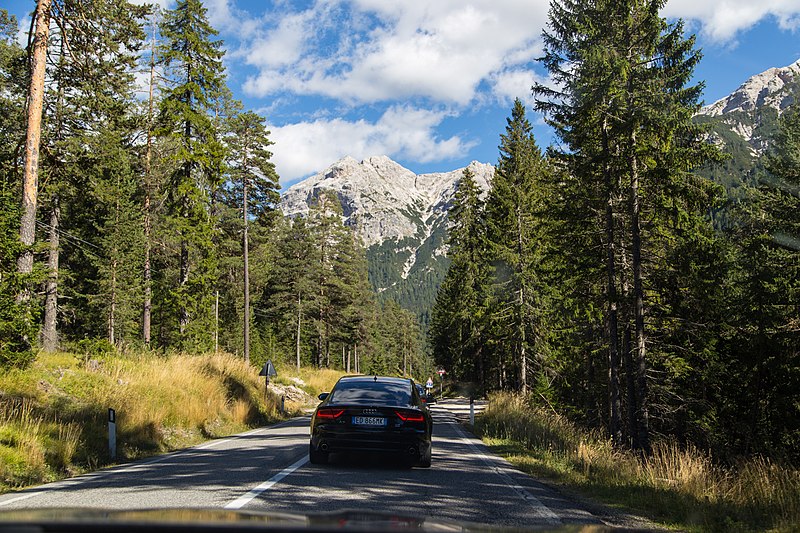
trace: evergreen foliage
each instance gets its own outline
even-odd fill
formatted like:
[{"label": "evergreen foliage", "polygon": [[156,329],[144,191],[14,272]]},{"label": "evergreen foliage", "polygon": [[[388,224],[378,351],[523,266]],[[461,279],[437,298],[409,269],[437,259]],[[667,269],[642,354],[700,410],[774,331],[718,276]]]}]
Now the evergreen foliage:
[{"label": "evergreen foliage", "polygon": [[225,77],[222,59],[221,41],[212,39],[218,34],[208,23],[207,10],[199,0],[181,0],[174,9],[167,12],[160,27],[163,43],[160,50],[160,62],[172,82],[160,103],[157,134],[172,139],[177,148],[174,157],[175,167],[166,184],[166,212],[171,230],[178,236],[172,245],[178,257],[179,269],[177,284],[161,285],[159,293],[164,305],[177,322],[178,328],[177,344],[183,348],[211,348],[212,340],[208,333],[213,330],[212,313],[212,290],[217,258],[213,241],[214,226],[210,214],[211,194],[220,184],[224,149],[210,114],[217,100],[222,97]]},{"label": "evergreen foliage", "polygon": [[[415,265],[399,284],[408,255],[391,253],[397,242],[364,249],[343,221],[337,196],[321,190],[306,219],[284,220],[275,209],[278,185],[264,118],[242,108],[225,85],[221,46],[199,0],[182,0],[164,15],[154,61],[168,82],[155,96],[155,125],[134,97],[133,79],[148,9],[115,0],[63,0],[53,2],[39,176],[40,210],[36,246],[23,248],[19,237],[28,61],[16,41],[17,23],[0,9],[0,368],[25,365],[32,359],[39,335],[45,349],[104,342],[121,349],[140,343],[147,289],[152,284],[153,349],[165,351],[218,349],[244,355],[248,328],[253,364],[274,361],[425,378],[438,363],[454,378],[485,390],[516,389],[588,426],[601,428],[616,444],[648,452],[653,435],[694,443],[728,460],[744,453],[798,458],[800,435],[796,390],[800,390],[800,192],[800,113],[790,109],[758,131],[762,138],[775,137],[768,155],[739,171],[748,147],[726,141],[729,158],[722,162],[706,134],[726,135],[717,125],[693,119],[703,85],[690,82],[700,55],[680,22],[661,19],[662,0],[562,0],[551,5],[543,62],[557,84],[535,87],[538,104],[561,141],[543,154],[535,144],[523,104],[515,100],[500,146],[492,191],[483,197],[468,169],[460,180],[447,228],[437,227],[428,242],[434,251],[447,240],[448,256]],[[21,254],[36,258],[29,305],[20,306],[16,298],[25,289],[15,266]],[[703,176],[715,177],[735,199],[719,225],[721,189]],[[369,280],[389,289],[378,295],[370,289]],[[429,322],[428,347],[421,332]],[[142,272],[148,256],[151,278]],[[435,297],[431,317],[423,314]],[[245,241],[252,268],[244,260]]]}]

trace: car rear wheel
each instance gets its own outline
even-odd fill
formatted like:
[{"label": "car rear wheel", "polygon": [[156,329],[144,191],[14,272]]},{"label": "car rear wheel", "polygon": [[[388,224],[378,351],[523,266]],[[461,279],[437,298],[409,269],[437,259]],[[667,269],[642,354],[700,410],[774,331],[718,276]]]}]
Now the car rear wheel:
[{"label": "car rear wheel", "polygon": [[431,466],[432,458],[432,446],[429,445],[426,452],[420,458],[417,464],[421,467],[425,468],[429,468]]},{"label": "car rear wheel", "polygon": [[309,459],[312,464],[327,464],[328,460],[328,453],[315,450],[312,444],[309,444]]}]

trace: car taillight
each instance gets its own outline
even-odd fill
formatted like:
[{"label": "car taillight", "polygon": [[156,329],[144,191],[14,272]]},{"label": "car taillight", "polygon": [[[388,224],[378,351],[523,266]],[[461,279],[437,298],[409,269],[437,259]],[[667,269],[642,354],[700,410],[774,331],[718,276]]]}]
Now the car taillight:
[{"label": "car taillight", "polygon": [[395,410],[395,414],[404,422],[423,422],[425,419],[422,413],[413,412],[399,411]]},{"label": "car taillight", "polygon": [[317,411],[317,418],[326,419],[336,419],[342,415],[346,411],[343,409],[321,409]]}]

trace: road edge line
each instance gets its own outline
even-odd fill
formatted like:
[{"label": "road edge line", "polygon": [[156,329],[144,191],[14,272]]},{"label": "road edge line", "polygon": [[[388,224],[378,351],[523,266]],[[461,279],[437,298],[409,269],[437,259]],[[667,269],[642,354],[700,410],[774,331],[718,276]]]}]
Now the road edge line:
[{"label": "road edge line", "polygon": [[488,466],[513,490],[525,501],[534,507],[536,513],[544,520],[553,525],[564,523],[557,514],[521,485],[512,479],[511,475],[503,470],[509,468],[516,472],[513,466],[503,458],[498,456],[488,457],[466,434],[458,422],[453,424],[462,440],[477,453],[481,460]]}]

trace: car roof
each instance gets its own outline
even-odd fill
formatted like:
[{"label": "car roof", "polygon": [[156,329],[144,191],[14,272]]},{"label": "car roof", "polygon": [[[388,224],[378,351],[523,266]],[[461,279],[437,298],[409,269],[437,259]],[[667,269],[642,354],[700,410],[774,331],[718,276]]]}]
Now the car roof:
[{"label": "car roof", "polygon": [[383,382],[393,382],[399,384],[408,384],[412,382],[411,378],[403,378],[384,376],[356,375],[358,376],[344,376],[339,379],[339,381],[343,381],[372,382],[378,381]]}]

